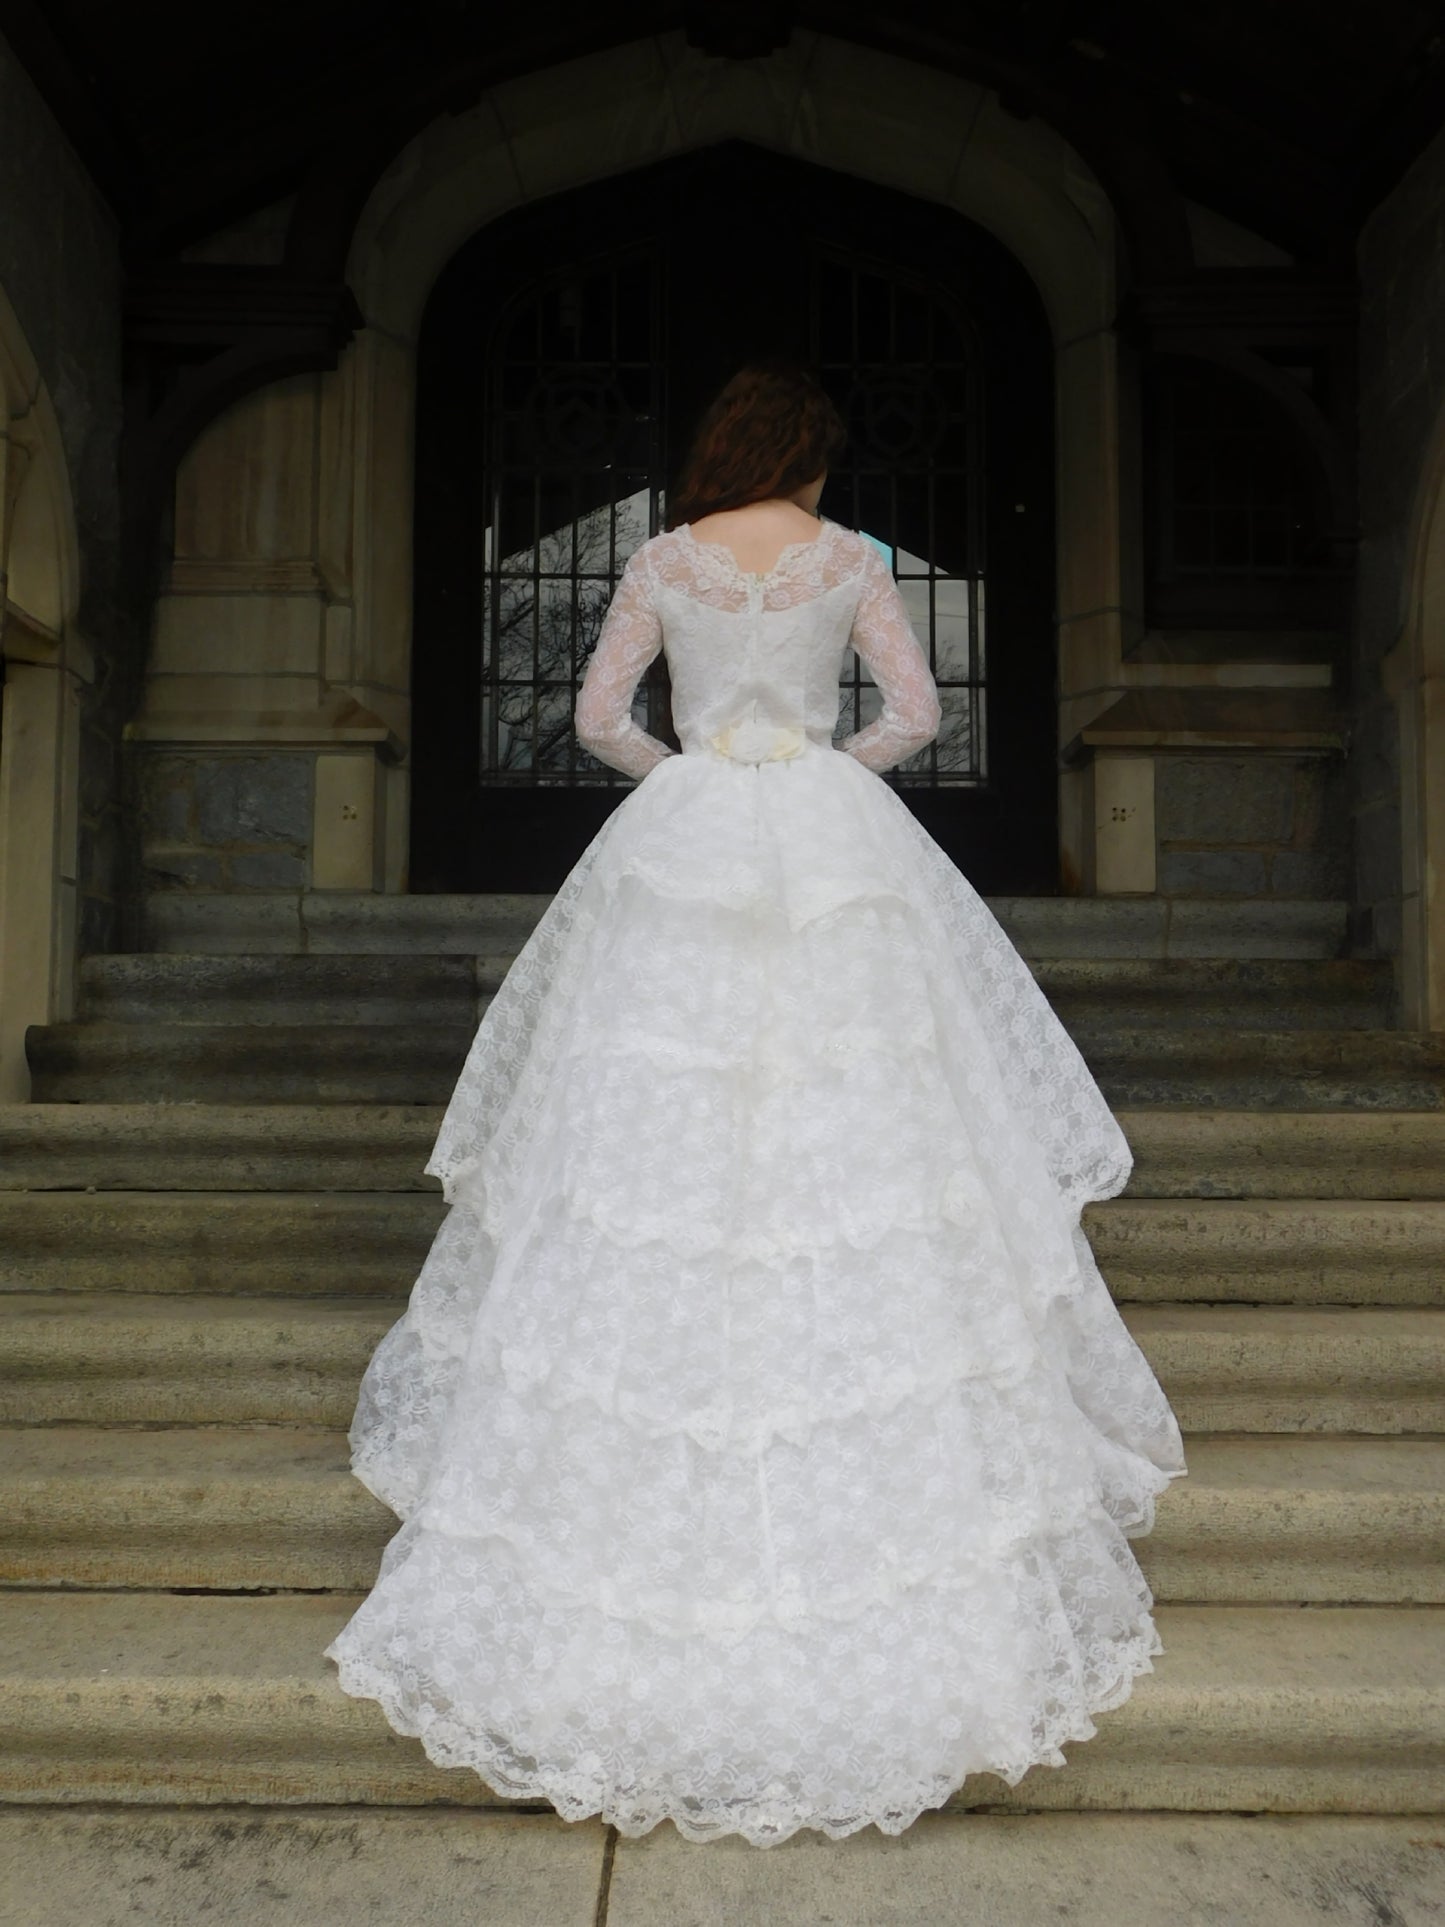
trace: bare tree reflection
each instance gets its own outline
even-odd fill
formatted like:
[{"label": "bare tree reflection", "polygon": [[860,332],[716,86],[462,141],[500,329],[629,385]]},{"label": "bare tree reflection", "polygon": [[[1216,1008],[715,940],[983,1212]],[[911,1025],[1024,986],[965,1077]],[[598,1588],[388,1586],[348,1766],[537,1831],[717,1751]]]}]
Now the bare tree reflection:
[{"label": "bare tree reflection", "polygon": [[[574,744],[572,719],[576,695],[624,564],[647,535],[648,493],[642,491],[625,501],[583,513],[576,522],[543,535],[536,545],[505,558],[499,567],[485,645],[484,689],[497,708],[497,752],[491,766],[502,772],[533,771],[607,775],[606,767]],[[645,707],[645,691],[640,689],[635,706]]]}]

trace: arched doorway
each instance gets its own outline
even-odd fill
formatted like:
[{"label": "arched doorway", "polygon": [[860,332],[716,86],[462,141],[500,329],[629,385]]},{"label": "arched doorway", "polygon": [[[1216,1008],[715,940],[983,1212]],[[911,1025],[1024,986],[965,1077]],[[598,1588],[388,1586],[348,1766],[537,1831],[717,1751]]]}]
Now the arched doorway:
[{"label": "arched doorway", "polygon": [[[934,665],[946,711],[939,741],[888,780],[980,889],[1050,891],[1057,879],[1052,337],[1034,285],[1000,242],[955,212],[818,167],[731,142],[517,211],[482,231],[453,260],[434,288],[418,347],[412,884],[415,889],[553,890],[616,802],[625,781],[581,753],[570,733],[572,703],[598,623],[626,555],[660,524],[662,499],[700,407],[741,358],[759,352],[799,353],[817,364],[849,419],[852,443],[824,498],[824,512],[885,542]],[[849,659],[840,728],[866,721],[877,698]],[[659,661],[643,694],[650,728],[667,737],[666,671]]]}]

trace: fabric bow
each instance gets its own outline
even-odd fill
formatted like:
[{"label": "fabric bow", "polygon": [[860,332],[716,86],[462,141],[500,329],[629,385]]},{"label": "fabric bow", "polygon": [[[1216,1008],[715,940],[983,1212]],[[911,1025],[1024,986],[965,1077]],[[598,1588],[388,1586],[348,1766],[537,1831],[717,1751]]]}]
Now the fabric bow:
[{"label": "fabric bow", "polygon": [[741,763],[758,764],[766,761],[791,759],[801,754],[806,744],[806,733],[802,728],[774,725],[755,718],[728,725],[710,739],[710,745],[725,757]]}]

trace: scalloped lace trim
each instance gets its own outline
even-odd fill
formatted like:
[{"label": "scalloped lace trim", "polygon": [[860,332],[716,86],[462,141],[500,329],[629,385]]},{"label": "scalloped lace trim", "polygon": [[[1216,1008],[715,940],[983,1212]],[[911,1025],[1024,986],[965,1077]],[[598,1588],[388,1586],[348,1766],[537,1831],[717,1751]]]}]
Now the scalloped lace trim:
[{"label": "scalloped lace trim", "polygon": [[394,1730],[419,1740],[430,1762],[443,1768],[469,1768],[501,1796],[517,1800],[545,1799],[568,1822],[598,1817],[628,1839],[640,1837],[670,1819],[683,1837],[697,1844],[736,1834],[755,1847],[774,1846],[809,1828],[838,1841],[872,1824],[888,1835],[902,1835],[925,1811],[941,1807],[972,1777],[987,1772],[1012,1789],[1035,1767],[1061,1768],[1067,1764],[1062,1745],[1096,1736],[1094,1715],[1122,1705],[1165,1647],[1147,1610],[1129,1634],[1109,1642],[1115,1659],[1108,1685],[1082,1693],[1074,1703],[1044,1717],[1030,1755],[978,1763],[959,1773],[945,1768],[904,1785],[879,1788],[870,1804],[835,1814],[820,1814],[816,1799],[805,1799],[781,1786],[768,1798],[710,1802],[680,1798],[660,1788],[623,1792],[599,1767],[548,1768],[522,1757],[500,1736],[477,1734],[429,1700],[406,1696],[377,1667],[328,1647],[342,1692],[378,1702]]}]

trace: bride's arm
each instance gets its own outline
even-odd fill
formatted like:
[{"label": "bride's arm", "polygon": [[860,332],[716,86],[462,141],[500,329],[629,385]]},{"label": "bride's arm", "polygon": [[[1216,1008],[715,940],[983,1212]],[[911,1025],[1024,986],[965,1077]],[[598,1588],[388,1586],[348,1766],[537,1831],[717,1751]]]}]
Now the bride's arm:
[{"label": "bride's arm", "polygon": [[935,739],[942,722],[942,707],[927,656],[910,622],[905,604],[888,566],[870,540],[863,575],[863,587],[849,640],[871,673],[884,702],[880,713],[869,725],[838,743],[838,747],[880,774]]},{"label": "bride's arm", "polygon": [[579,691],[573,718],[578,743],[601,761],[631,776],[641,777],[676,751],[639,727],[630,714],[636,684],[662,647],[662,627],[652,602],[643,566],[636,555],[628,560],[605,617]]}]

